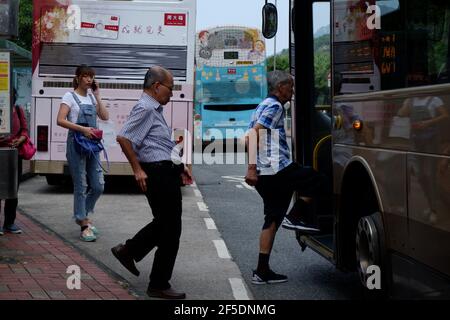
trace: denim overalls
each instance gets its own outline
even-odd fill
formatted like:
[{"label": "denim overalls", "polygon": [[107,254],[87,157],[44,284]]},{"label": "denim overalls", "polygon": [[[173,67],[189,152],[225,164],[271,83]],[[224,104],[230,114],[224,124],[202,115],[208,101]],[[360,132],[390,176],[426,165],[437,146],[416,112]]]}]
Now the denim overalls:
[{"label": "denim overalls", "polygon": [[[69,130],[67,141],[66,155],[74,187],[74,218],[79,221],[86,219],[88,215],[93,213],[95,205],[98,199],[103,192],[104,188],[104,180],[103,173],[98,160],[99,154],[89,157],[82,155],[76,151],[74,140],[74,132]],[[82,104],[76,94],[72,92],[72,96],[78,105],[80,110],[77,120],[77,124],[94,128],[96,128],[97,118],[96,105],[93,96],[88,94],[92,104]],[[87,194],[87,181],[89,181],[90,190]]]}]

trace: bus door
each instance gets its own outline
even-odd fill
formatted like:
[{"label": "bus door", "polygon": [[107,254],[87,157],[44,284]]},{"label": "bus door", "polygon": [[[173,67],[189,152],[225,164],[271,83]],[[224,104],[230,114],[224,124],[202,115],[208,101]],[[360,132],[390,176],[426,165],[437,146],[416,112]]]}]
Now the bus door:
[{"label": "bus door", "polygon": [[[302,165],[314,167],[318,171],[326,176],[329,184],[329,189],[332,190],[331,132],[331,102],[330,79],[331,69],[330,20],[330,1],[300,1],[290,0],[290,71],[295,79],[295,94],[292,105],[292,150],[294,160]],[[307,237],[297,232],[297,238],[303,249],[307,245],[329,259],[334,260],[334,234],[333,229],[334,221],[331,191],[329,195],[317,197],[308,218],[309,222],[316,224],[322,232],[316,236]]]}]

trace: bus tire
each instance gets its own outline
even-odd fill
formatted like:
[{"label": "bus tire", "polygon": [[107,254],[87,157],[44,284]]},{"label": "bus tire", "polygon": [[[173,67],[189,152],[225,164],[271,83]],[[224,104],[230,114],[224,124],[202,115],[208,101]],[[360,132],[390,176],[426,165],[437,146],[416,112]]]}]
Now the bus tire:
[{"label": "bus tire", "polygon": [[381,215],[378,211],[373,214],[361,217],[358,222],[356,229],[356,258],[357,270],[363,289],[364,297],[370,299],[383,299],[387,298],[388,288],[388,276],[389,272],[386,261],[387,259],[386,255],[385,234]]},{"label": "bus tire", "polygon": [[57,174],[52,174],[50,175],[46,175],[46,180],[48,185],[52,186],[56,186],[61,185],[64,183],[63,175]]}]

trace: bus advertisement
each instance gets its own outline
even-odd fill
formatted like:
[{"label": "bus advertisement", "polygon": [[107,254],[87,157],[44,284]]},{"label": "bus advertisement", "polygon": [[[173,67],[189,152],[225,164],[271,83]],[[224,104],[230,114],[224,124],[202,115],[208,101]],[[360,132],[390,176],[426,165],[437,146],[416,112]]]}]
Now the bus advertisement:
[{"label": "bus advertisement", "polygon": [[196,142],[205,143],[213,141],[241,139],[246,131],[253,110],[267,94],[266,73],[266,55],[264,38],[259,30],[240,26],[223,26],[200,31],[197,35],[196,61],[195,113],[194,118],[194,137]]},{"label": "bus advertisement", "polygon": [[[295,80],[295,104],[292,104],[292,146],[294,159],[302,165],[309,166],[326,175],[333,188],[333,195],[318,198],[307,218],[308,222],[315,224],[322,231],[315,235],[307,235],[297,231],[296,237],[303,250],[308,247],[321,254],[342,270],[358,272],[364,294],[370,297],[450,298],[450,33],[450,2],[437,0],[394,0],[378,1],[340,0],[325,1],[291,0],[290,22],[291,34],[290,42],[291,72]],[[331,77],[331,113],[322,113],[317,102],[318,82],[315,76],[317,69],[314,40],[314,25],[324,12],[329,12],[330,40],[329,44]],[[270,34],[275,21],[270,21],[270,12],[264,12],[269,23],[263,26],[263,34]]]},{"label": "bus advertisement", "polygon": [[86,0],[82,1],[70,0],[63,1],[51,0],[35,0],[33,4],[33,15],[34,21],[32,55],[33,59],[32,88],[32,118],[31,133],[37,149],[32,166],[34,173],[46,175],[48,183],[57,183],[62,174],[68,174],[66,159],[66,146],[67,130],[56,125],[56,118],[63,94],[72,89],[72,80],[77,66],[84,64],[94,68],[104,101],[110,114],[109,123],[99,122],[111,139],[107,145],[107,149],[110,166],[109,175],[131,175],[132,171],[114,136],[121,128],[142,92],[144,75],[150,66],[159,65],[171,71],[174,77],[175,85],[172,99],[164,109],[165,118],[169,126],[173,128],[174,137],[183,149],[183,162],[191,163],[193,112],[195,36],[196,0],[162,2],[153,0],[111,1]]}]

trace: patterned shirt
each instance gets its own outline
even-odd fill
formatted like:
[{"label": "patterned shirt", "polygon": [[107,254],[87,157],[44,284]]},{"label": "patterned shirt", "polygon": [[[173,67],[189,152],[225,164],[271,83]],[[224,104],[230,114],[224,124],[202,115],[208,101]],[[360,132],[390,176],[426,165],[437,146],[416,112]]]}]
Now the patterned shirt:
[{"label": "patterned shirt", "polygon": [[172,134],[171,128],[167,124],[163,115],[163,107],[152,97],[145,93],[143,93],[139,101],[132,109],[128,118],[123,127],[118,135],[123,137],[131,141],[133,149],[136,154],[139,161],[144,163],[161,161],[166,160],[182,162],[175,148],[176,144],[171,138]]},{"label": "patterned shirt", "polygon": [[257,159],[257,169],[260,175],[273,175],[291,164],[290,153],[289,147],[287,143],[286,134],[284,126],[284,122],[285,114],[284,109],[280,102],[276,96],[268,96],[265,100],[261,102],[253,113],[248,129],[253,128],[257,122],[268,130],[259,130],[260,141],[264,141],[258,152]]}]

